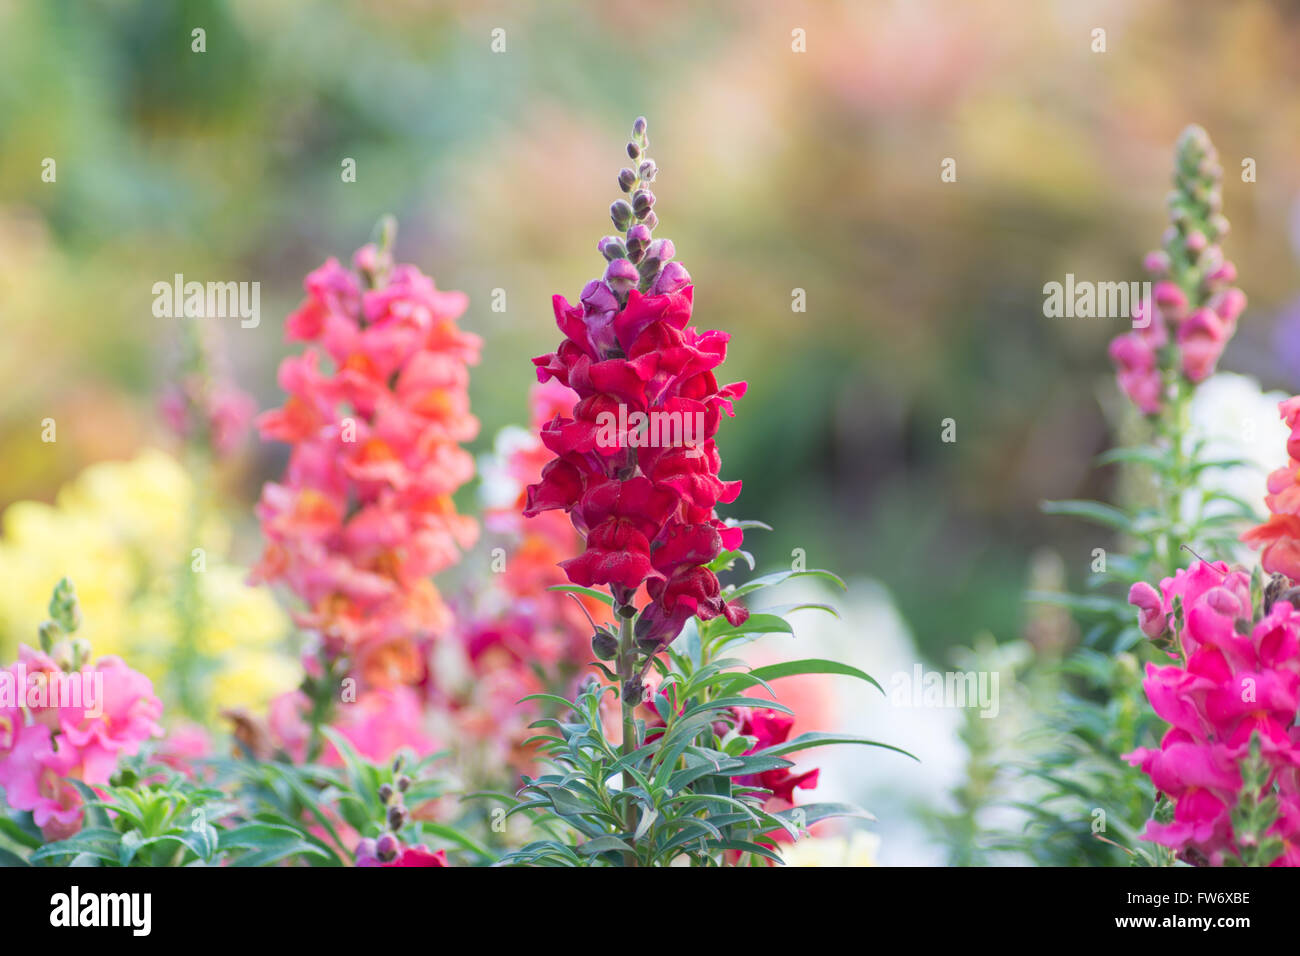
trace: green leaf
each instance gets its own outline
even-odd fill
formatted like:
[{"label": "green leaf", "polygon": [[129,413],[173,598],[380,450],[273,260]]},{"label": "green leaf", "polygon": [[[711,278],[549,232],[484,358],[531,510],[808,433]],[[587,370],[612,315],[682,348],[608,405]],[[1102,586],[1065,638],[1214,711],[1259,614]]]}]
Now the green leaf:
[{"label": "green leaf", "polygon": [[1104,466],[1116,463],[1134,463],[1147,465],[1159,471],[1164,472],[1170,469],[1172,462],[1168,453],[1150,446],[1141,446],[1126,448],[1114,448],[1097,456],[1094,461],[1097,466]]},{"label": "green leaf", "polygon": [[[772,681],[783,677],[810,674],[833,674],[854,677],[871,684],[884,693],[883,687],[873,678],[865,672],[848,664],[827,659],[802,659],[757,667],[748,672],[747,676],[764,681]],[[767,706],[762,703],[754,706]]]},{"label": "green leaf", "polygon": [[[710,638],[716,638],[758,633],[794,633],[792,625],[780,616],[762,613],[751,613],[745,621],[737,625],[730,625],[721,616],[706,624],[707,632]],[[718,621],[723,623],[719,625],[714,623]]]},{"label": "green leaf", "polygon": [[23,813],[20,818],[16,819],[0,811],[0,832],[16,842],[31,849],[39,848],[44,842],[39,830],[31,820],[31,813]]},{"label": "green leaf", "polygon": [[550,586],[545,590],[579,594],[585,595],[599,600],[612,608],[615,605],[612,596],[601,591],[591,588],[567,584]]},{"label": "green leaf", "polygon": [[873,821],[877,818],[866,810],[851,804],[826,802],[822,803],[805,804],[788,809],[775,812],[773,816],[798,824],[806,828],[825,819],[840,817],[860,818]]},{"label": "green leaf", "polygon": [[13,852],[4,848],[0,848],[0,867],[25,867],[30,865],[25,859]]},{"label": "green leaf", "polygon": [[806,569],[804,570],[786,570],[770,573],[751,580],[740,586],[726,596],[731,600],[766,588],[772,587],[798,577],[817,577],[835,584],[843,590],[847,590],[847,586],[844,581],[832,572],[822,569]]},{"label": "green leaf", "polygon": [[549,798],[556,812],[565,815],[579,815],[585,813],[596,812],[597,808],[593,807],[571,792],[561,787],[542,788],[542,792]]},{"label": "green leaf", "polygon": [[443,824],[426,821],[422,821],[419,825],[421,833],[434,835],[459,846],[477,855],[488,862],[495,862],[498,858],[493,852],[458,829]]},{"label": "green leaf", "polygon": [[118,846],[118,862],[120,866],[126,867],[130,865],[136,853],[142,846],[145,839],[139,831],[131,830],[123,835]]},{"label": "green leaf", "polygon": [[729,527],[740,528],[746,530],[754,529],[768,531],[773,531],[773,527],[760,520],[754,519],[738,519],[728,518],[723,522]]},{"label": "green leaf", "polygon": [[1079,517],[1097,524],[1126,532],[1132,532],[1133,528],[1132,519],[1122,510],[1099,502],[1083,500],[1067,500],[1063,501],[1046,501],[1041,504],[1042,511],[1047,514]]},{"label": "green leaf", "polygon": [[282,825],[262,822],[245,824],[238,827],[220,832],[218,841],[220,850],[251,849],[255,850],[279,843],[301,839],[302,834],[296,829]]},{"label": "green leaf", "polygon": [[817,732],[808,732],[791,739],[756,752],[753,756],[778,756],[816,747],[839,744],[853,744],[883,748],[897,752],[919,762],[914,755],[897,747],[863,737],[851,735],[841,735]]},{"label": "green leaf", "polygon": [[316,846],[303,840],[289,840],[266,845],[257,850],[244,854],[233,860],[231,865],[238,867],[250,867],[267,866],[281,861],[289,857],[298,855],[328,858],[328,854]]},{"label": "green leaf", "polygon": [[621,839],[612,835],[606,835],[584,842],[576,847],[578,853],[588,856],[611,851],[632,852],[633,848]]}]

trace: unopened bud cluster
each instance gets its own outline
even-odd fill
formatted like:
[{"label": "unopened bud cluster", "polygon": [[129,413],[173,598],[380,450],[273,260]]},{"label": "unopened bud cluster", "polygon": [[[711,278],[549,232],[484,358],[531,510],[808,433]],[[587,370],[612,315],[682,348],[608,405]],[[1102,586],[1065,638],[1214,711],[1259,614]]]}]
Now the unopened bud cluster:
[{"label": "unopened bud cluster", "polygon": [[598,248],[608,263],[603,278],[589,283],[582,296],[584,304],[613,300],[621,307],[632,289],[648,294],[659,294],[677,291],[690,283],[690,276],[681,265],[671,261],[676,252],[670,239],[653,239],[652,233],[659,221],[654,209],[656,198],[651,186],[657,177],[658,169],[654,160],[648,156],[649,140],[644,117],[636,119],[626,151],[632,165],[621,169],[618,176],[618,186],[626,196],[615,201],[609,209],[614,227],[623,235],[606,236],[599,241]]},{"label": "unopened bud cluster", "polygon": [[58,582],[53,592],[48,608],[50,617],[38,626],[38,636],[42,651],[48,655],[65,671],[79,671],[91,654],[91,647],[86,639],[73,637],[82,620],[76,591],[71,581],[65,577]]}]

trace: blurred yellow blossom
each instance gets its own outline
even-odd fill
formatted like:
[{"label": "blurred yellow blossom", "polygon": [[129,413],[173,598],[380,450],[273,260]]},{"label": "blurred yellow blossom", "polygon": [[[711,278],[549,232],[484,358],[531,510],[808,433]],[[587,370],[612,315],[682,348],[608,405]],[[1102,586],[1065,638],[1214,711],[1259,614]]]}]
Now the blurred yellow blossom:
[{"label": "blurred yellow blossom", "polygon": [[284,647],[289,622],[268,590],[245,585],[245,570],[223,562],[231,538],[229,526],[197,497],[193,480],[180,463],[162,451],[146,450],[130,461],[93,464],[60,490],[53,505],[23,500],[8,507],[0,521],[0,649],[0,658],[12,659],[20,642],[34,643],[53,585],[65,575],[75,583],[84,617],[80,635],[90,640],[97,654],[118,654],[154,680],[159,694],[172,707],[182,695],[193,716],[211,718],[220,707],[259,707],[298,681],[297,665]]},{"label": "blurred yellow blossom", "polygon": [[876,855],[879,845],[879,837],[870,832],[858,830],[846,836],[822,837],[805,837],[791,844],[783,844],[781,849],[785,865],[799,867],[868,867],[876,865]]}]

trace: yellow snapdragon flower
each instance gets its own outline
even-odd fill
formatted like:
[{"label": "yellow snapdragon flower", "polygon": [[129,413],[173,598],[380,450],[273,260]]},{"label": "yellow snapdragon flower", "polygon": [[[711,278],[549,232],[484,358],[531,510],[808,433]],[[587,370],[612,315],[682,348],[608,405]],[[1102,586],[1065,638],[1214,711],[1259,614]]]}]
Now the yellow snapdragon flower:
[{"label": "yellow snapdragon flower", "polygon": [[189,702],[198,717],[209,719],[226,706],[257,708],[298,681],[298,666],[285,647],[289,621],[268,590],[245,584],[246,571],[223,561],[231,539],[230,527],[209,508],[200,508],[193,481],[180,463],[162,451],[147,450],[128,462],[105,462],[92,465],[59,491],[54,505],[25,501],[9,506],[0,523],[0,661],[14,658],[18,642],[34,644],[54,584],[65,575],[75,582],[84,620],[78,635],[89,639],[97,655],[116,654],[151,677],[168,707],[175,707],[182,670],[190,686]]}]

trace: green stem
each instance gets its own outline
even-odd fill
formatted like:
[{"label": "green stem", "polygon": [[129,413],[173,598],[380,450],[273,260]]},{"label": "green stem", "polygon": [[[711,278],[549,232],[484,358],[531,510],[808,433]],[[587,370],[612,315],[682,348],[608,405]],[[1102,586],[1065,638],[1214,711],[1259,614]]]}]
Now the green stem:
[{"label": "green stem", "polygon": [[[620,751],[621,756],[628,757],[637,749],[636,731],[634,716],[636,701],[630,700],[626,693],[626,685],[633,675],[635,666],[636,652],[633,636],[632,618],[619,613],[620,621],[618,659],[619,689],[622,713],[622,741]],[[630,797],[625,800],[624,825],[630,839],[636,828],[637,816],[635,803]],[[625,866],[637,866],[636,852],[625,853]],[[623,789],[629,788],[633,776],[624,769],[622,776]]]}]

